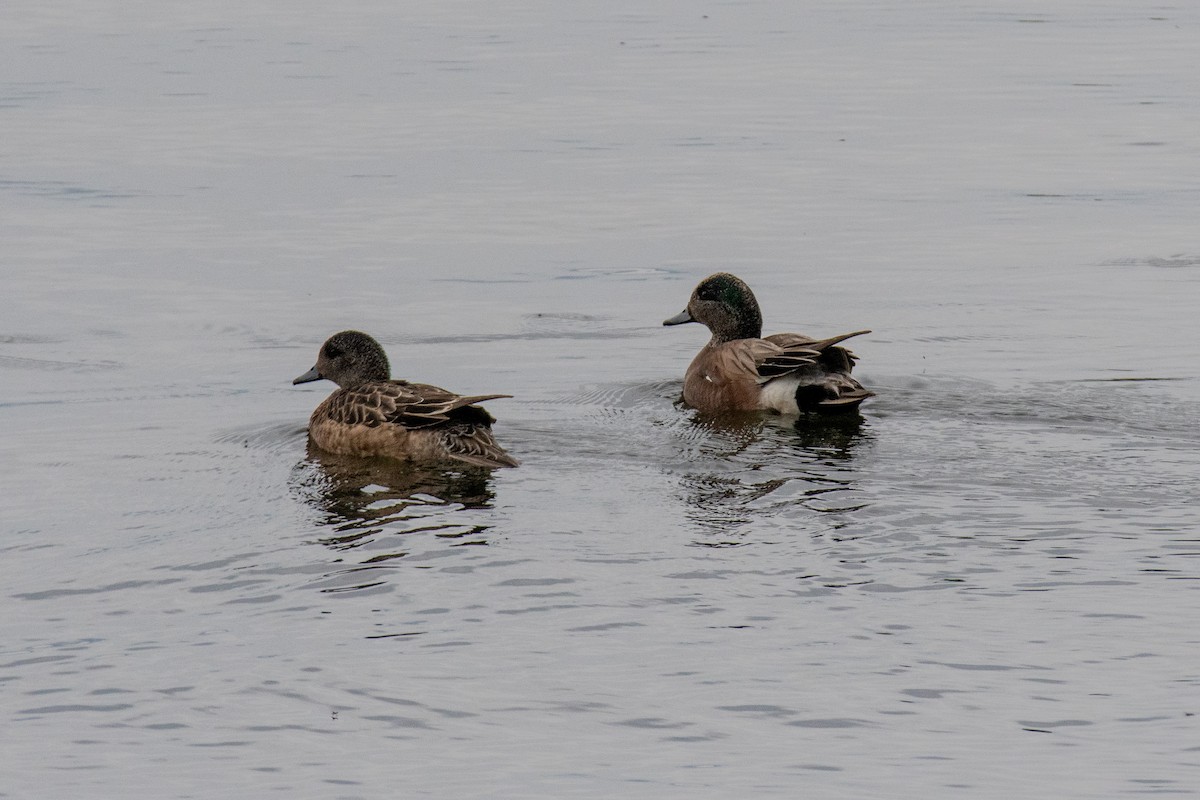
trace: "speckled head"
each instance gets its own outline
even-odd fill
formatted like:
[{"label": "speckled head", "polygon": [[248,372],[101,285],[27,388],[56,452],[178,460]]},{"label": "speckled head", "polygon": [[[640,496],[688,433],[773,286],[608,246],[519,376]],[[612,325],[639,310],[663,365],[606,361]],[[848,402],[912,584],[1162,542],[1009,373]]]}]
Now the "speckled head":
[{"label": "speckled head", "polygon": [[345,388],[370,382],[390,380],[390,368],[385,352],[378,342],[370,336],[359,331],[347,330],[333,335],[321,347],[316,365],[310,370],[293,381],[293,385],[324,379],[331,380],[339,386]]},{"label": "speckled head", "polygon": [[663,325],[673,325],[691,322],[699,322],[709,328],[717,342],[757,338],[761,337],[762,319],[760,308],[752,291],[742,280],[729,273],[716,273],[703,280],[694,290],[685,311],[665,321]]}]

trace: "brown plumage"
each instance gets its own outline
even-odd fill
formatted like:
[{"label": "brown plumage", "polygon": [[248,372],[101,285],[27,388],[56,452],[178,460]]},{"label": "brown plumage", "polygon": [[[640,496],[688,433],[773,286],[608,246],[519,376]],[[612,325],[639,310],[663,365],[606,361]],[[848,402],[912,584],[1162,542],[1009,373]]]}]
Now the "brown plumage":
[{"label": "brown plumage", "polygon": [[328,378],[340,387],[314,410],[309,425],[310,438],[321,449],[335,454],[367,457],[380,456],[420,462],[456,461],[487,468],[518,465],[517,461],[495,442],[490,428],[495,419],[476,403],[511,396],[500,394],[461,396],[435,386],[390,379],[390,367],[382,347],[369,335],[356,331],[343,331],[329,338],[322,347],[314,368],[292,381],[296,384]]},{"label": "brown plumage", "polygon": [[691,362],[684,377],[683,400],[693,407],[707,412],[769,410],[790,415],[814,410],[821,412],[856,409],[863,400],[874,395],[849,375],[856,360],[851,351],[836,345],[845,339],[870,332],[865,329],[820,340],[799,334],[784,333],[761,337],[762,316],[756,299],[747,284],[729,273],[717,273],[703,280],[693,292],[686,310],[662,323],[666,326],[698,321],[709,328],[713,337]]}]

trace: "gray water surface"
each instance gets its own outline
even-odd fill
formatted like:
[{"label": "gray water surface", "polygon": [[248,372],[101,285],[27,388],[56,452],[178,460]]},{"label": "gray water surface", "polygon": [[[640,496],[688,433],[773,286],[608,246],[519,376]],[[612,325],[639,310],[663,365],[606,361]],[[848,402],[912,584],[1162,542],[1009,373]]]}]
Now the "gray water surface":
[{"label": "gray water surface", "polygon": [[[0,485],[0,723],[0,798],[496,797],[1093,798],[1199,794],[1200,363],[1196,352],[1200,8],[1059,0],[1024,9],[963,3],[358,3],[15,3],[0,11]],[[702,276],[733,270],[757,290],[770,332],[875,330],[854,342],[861,380],[878,393],[857,416],[823,422],[751,417],[705,418],[677,404],[684,368],[706,339],[700,326],[662,329]],[[470,394],[498,392],[496,437],[524,463],[515,471],[419,470],[309,451],[304,425],[331,384],[291,386],[329,334],[349,326],[372,332],[390,352],[394,374]]]}]

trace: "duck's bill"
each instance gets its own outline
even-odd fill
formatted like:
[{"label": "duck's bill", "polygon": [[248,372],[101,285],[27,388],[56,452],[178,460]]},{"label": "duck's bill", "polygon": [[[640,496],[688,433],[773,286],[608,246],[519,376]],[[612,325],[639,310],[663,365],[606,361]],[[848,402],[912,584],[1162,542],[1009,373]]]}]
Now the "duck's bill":
[{"label": "duck's bill", "polygon": [[666,326],[676,325],[693,322],[695,321],[686,308],[684,311],[668,319],[664,320],[662,324]]},{"label": "duck's bill", "polygon": [[293,385],[294,385],[321,380],[323,378],[318,371],[316,365],[307,372],[293,380]]}]

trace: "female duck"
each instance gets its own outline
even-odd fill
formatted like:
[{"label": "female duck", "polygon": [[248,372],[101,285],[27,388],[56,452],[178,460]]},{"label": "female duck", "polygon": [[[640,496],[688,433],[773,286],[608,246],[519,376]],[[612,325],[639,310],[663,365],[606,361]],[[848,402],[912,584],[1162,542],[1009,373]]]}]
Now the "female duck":
[{"label": "female duck", "polygon": [[315,409],[310,419],[309,435],[319,448],[335,454],[369,457],[378,456],[424,462],[452,460],[487,468],[518,465],[517,461],[496,443],[490,430],[495,418],[475,403],[511,395],[460,396],[438,387],[390,379],[390,368],[384,349],[369,335],[356,331],[343,331],[329,338],[320,349],[316,366],[293,381],[294,385],[328,378],[340,387]]},{"label": "female duck", "polygon": [[835,345],[841,341],[871,331],[861,330],[821,340],[790,332],[761,337],[762,316],[754,294],[744,282],[730,273],[716,273],[697,285],[684,312],[664,321],[665,326],[699,321],[710,329],[713,337],[692,361],[684,378],[683,399],[687,404],[707,412],[768,410],[786,414],[853,410],[872,394],[850,375],[855,358],[849,350]]}]

